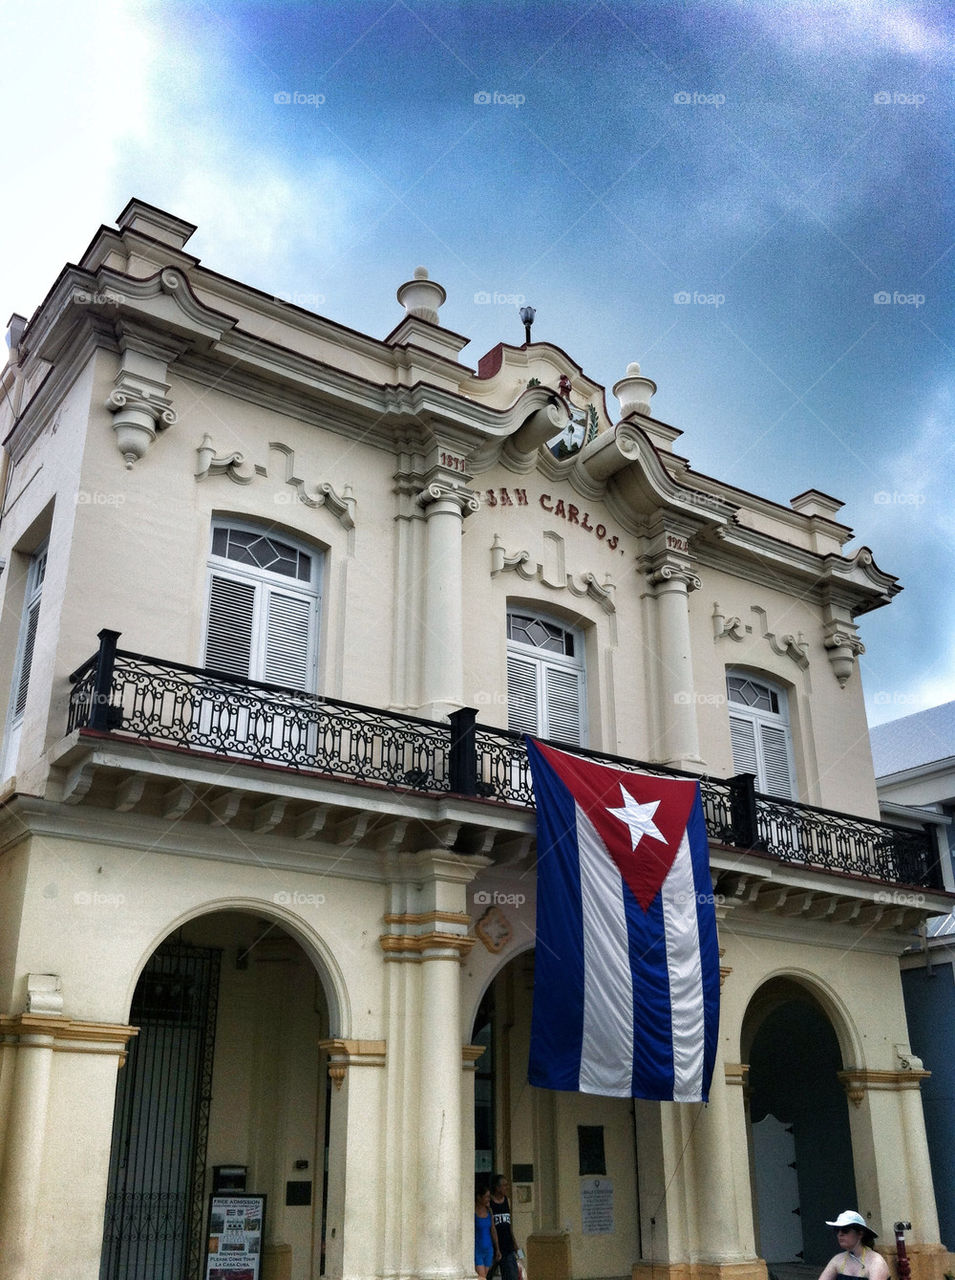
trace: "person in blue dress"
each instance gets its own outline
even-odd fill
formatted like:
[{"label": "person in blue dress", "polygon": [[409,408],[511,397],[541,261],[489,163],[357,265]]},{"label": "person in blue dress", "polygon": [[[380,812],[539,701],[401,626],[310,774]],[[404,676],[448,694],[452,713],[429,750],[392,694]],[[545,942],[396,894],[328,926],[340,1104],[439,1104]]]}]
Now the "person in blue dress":
[{"label": "person in blue dress", "polygon": [[484,1278],[500,1255],[490,1202],[491,1194],[489,1182],[486,1178],[476,1182],[474,1219],[475,1223],[475,1271],[478,1276]]}]

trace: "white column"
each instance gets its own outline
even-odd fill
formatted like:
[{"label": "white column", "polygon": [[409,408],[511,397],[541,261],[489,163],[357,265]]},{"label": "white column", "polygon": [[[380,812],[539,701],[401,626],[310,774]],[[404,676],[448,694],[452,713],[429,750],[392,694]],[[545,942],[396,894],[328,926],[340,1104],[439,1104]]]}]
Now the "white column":
[{"label": "white column", "polygon": [[419,496],[419,502],[425,509],[427,524],[425,607],[422,642],[423,656],[423,714],[439,719],[464,705],[463,680],[463,595],[462,523],[466,513],[479,507],[478,499],[468,490],[436,482],[428,486]]},{"label": "white column", "polygon": [[3,1166],[0,1176],[0,1279],[5,1280],[56,1280],[63,1275],[64,1257],[69,1257],[76,1275],[99,1274],[117,1071],[134,1028],[124,1025],[82,1022],[61,1016],[27,1013],[5,1020],[4,1030],[16,1041],[14,1074],[10,1092]]},{"label": "white column", "polygon": [[940,1235],[920,1086],[920,1080],[929,1074],[919,1069],[913,1069],[910,1074],[915,1077],[911,1082],[903,1079],[899,1096],[909,1176],[909,1201],[911,1212],[905,1215],[911,1218],[913,1230],[912,1240],[922,1244],[939,1242]]},{"label": "white column", "polygon": [[689,591],[700,588],[700,579],[682,564],[665,563],[648,574],[657,606],[657,646],[656,660],[663,740],[664,762],[680,768],[691,768],[701,764],[692,663],[688,600]]},{"label": "white column", "polygon": [[437,938],[422,951],[418,1163],[418,1277],[422,1280],[459,1276],[461,1247],[462,1123],[461,1094],[462,1049],[460,1034],[460,954],[456,946],[442,945]]},{"label": "white column", "polygon": [[38,1029],[34,1034],[21,1034],[17,1049],[3,1166],[0,1176],[0,1280],[36,1280],[34,1240],[41,1203],[41,1173],[55,1038],[52,1031],[43,1032]]},{"label": "white column", "polygon": [[745,1109],[742,1085],[746,1068],[738,1066],[728,1069],[719,1060],[715,1067],[708,1105],[699,1119],[694,1136],[698,1185],[709,1188],[699,1201],[699,1239],[696,1243],[699,1259],[706,1263],[729,1264],[752,1261],[756,1256],[750,1188]]},{"label": "white column", "polygon": [[327,1181],[326,1260],[328,1275],[369,1277],[382,1275],[384,1207],[391,1192],[383,1176],[382,1148],[387,1122],[385,1099],[385,1067],[387,1047],[384,1041],[326,1040],[318,1046],[328,1052],[331,1101]]}]

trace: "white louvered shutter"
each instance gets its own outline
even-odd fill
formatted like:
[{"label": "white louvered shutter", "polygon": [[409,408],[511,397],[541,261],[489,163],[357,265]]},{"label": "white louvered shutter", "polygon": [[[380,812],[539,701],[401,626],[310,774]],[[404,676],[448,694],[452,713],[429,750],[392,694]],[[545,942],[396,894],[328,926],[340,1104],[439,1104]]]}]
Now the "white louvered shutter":
[{"label": "white louvered shutter", "polygon": [[790,763],[789,738],[785,727],[763,723],[759,725],[763,773],[757,788],[770,795],[789,799],[793,798]]},{"label": "white louvered shutter", "polygon": [[310,686],[310,663],[313,609],[308,599],[271,589],[268,594],[263,670],[262,679],[266,682],[303,690]]},{"label": "white louvered shutter", "polygon": [[762,790],[757,752],[755,725],[753,720],[730,714],[730,725],[734,771],[738,773],[750,773],[756,777],[756,788]]},{"label": "white louvered shutter", "polygon": [[36,639],[40,606],[40,598],[36,597],[29,606],[25,626],[25,632],[19,667],[13,711],[13,719],[19,719],[23,714],[27,699]]},{"label": "white louvered shutter", "polygon": [[245,678],[250,678],[254,629],[256,588],[254,584],[214,573],[211,578],[209,610],[205,659],[204,665],[217,671]]},{"label": "white louvered shutter", "polygon": [[509,654],[507,658],[508,690],[508,728],[513,731],[537,735],[541,732],[539,721],[538,677],[538,664]]},{"label": "white louvered shutter", "polygon": [[581,677],[579,672],[548,665],[543,665],[546,717],[545,736],[573,745],[580,745],[581,707]]}]

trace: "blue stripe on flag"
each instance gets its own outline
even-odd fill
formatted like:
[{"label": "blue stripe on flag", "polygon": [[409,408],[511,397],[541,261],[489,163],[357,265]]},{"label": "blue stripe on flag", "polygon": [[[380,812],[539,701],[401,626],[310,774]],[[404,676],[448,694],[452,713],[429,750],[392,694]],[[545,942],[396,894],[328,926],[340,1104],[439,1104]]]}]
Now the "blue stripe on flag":
[{"label": "blue stripe on flag", "polygon": [[709,862],[709,845],[699,789],[686,827],[692,856],[694,881],[697,893],[697,914],[702,975],[704,1018],[704,1046],[702,1080],[702,1099],[707,1100],[717,1052],[719,1023],[720,987],[719,944],[712,881]]},{"label": "blue stripe on flag", "polygon": [[624,885],[630,940],[630,959],[634,988],[634,1051],[632,1096],[665,1101],[673,1097],[673,1061],[669,979],[664,935],[662,898],[659,894],[645,913],[628,887]]},{"label": "blue stripe on flag", "polygon": [[566,787],[541,757],[534,744],[528,740],[528,750],[534,769],[534,786],[539,826],[537,876],[537,918],[531,1048],[528,1077],[530,1084],[549,1089],[578,1091],[579,1083],[584,1001],[584,951],[579,864],[576,854],[576,803]]}]

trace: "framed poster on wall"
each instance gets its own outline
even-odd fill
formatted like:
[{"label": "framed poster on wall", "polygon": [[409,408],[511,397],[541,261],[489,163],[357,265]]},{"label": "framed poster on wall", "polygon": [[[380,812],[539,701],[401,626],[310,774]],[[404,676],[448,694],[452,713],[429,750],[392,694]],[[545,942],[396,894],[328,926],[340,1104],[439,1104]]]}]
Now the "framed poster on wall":
[{"label": "framed poster on wall", "polygon": [[205,1280],[260,1280],[266,1204],[266,1195],[214,1193],[210,1196]]}]

